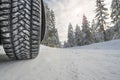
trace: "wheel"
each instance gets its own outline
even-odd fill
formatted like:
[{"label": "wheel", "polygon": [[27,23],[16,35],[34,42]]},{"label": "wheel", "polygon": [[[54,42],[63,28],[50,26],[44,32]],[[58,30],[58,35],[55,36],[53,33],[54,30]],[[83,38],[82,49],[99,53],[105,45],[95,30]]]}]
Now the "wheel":
[{"label": "wheel", "polygon": [[43,14],[41,12],[41,0],[0,0],[0,24],[2,39],[3,46],[6,53],[9,58],[14,60],[18,59],[17,60],[31,59],[34,58],[38,55],[39,51],[40,38],[41,24],[41,15],[39,14]]}]

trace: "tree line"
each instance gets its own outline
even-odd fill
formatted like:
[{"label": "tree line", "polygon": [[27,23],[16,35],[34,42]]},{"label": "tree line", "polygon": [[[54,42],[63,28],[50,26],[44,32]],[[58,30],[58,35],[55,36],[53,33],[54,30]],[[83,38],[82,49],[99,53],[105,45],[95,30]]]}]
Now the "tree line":
[{"label": "tree line", "polygon": [[[76,25],[76,28],[74,32],[73,27],[71,23],[69,23],[68,28],[68,37],[67,41],[64,42],[64,47],[70,47],[77,46],[81,46],[90,44],[95,43],[107,41],[115,39],[120,39],[120,0],[112,0],[112,3],[110,9],[111,9],[111,13],[109,14],[108,12],[108,8],[107,8],[105,3],[104,0],[96,0],[96,7],[95,14],[96,14],[93,20],[91,26],[85,15],[83,15],[82,26]],[[109,20],[109,16],[110,14],[111,20],[112,20],[108,26],[108,24],[107,20]],[[110,24],[113,24],[112,27]]]},{"label": "tree line", "polygon": [[56,47],[60,47],[60,43],[59,38],[58,31],[55,24],[55,14],[53,10],[49,8],[47,4],[45,2],[45,11],[46,15],[45,13],[46,17],[46,31],[44,39],[42,42],[42,44],[47,45],[45,46]]},{"label": "tree line", "polygon": [[[73,28],[71,21],[68,25],[68,32],[67,41],[65,41],[63,46],[66,47],[80,46],[87,45],[94,43],[102,42],[111,40],[116,39],[120,39],[120,0],[112,0],[111,4],[112,3],[110,8],[107,8],[105,3],[104,0],[96,0],[96,3],[95,16],[92,21],[88,21],[86,16],[85,15],[85,14],[83,15],[82,24],[80,27],[77,23],[74,31]],[[47,27],[46,31],[46,35],[42,43],[43,44],[47,46],[54,47],[60,47],[61,45],[59,38],[58,29],[57,31],[56,25],[55,14],[53,10],[49,8],[47,4],[45,4],[46,20],[46,27]],[[111,9],[111,13],[108,13],[108,9]],[[108,23],[108,20],[110,20],[112,21]]]}]

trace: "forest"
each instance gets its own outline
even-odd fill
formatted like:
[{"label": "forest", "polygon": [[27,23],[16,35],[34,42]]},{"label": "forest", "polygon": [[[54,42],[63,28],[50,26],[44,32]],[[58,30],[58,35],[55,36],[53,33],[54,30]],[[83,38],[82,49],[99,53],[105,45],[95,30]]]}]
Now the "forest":
[{"label": "forest", "polygon": [[[77,23],[74,31],[73,27],[72,22],[69,22],[68,26],[65,27],[68,27],[67,41],[64,41],[64,44],[61,43],[59,39],[59,36],[58,31],[56,27],[56,23],[54,10],[50,9],[47,4],[45,4],[46,18],[46,27],[47,27],[46,31],[46,35],[42,43],[43,44],[47,46],[54,47],[65,47],[63,48],[78,46],[89,45],[89,44],[101,42],[108,41],[116,39],[120,39],[120,1],[118,0],[112,0],[111,7],[109,8],[106,7],[106,4],[104,0],[96,0],[96,6],[94,18],[90,21],[87,20],[87,17],[84,13],[83,16],[82,23],[81,25],[83,26],[79,26]],[[112,10],[111,11],[109,14],[108,9]],[[108,21],[107,20],[111,20],[108,24]]]}]

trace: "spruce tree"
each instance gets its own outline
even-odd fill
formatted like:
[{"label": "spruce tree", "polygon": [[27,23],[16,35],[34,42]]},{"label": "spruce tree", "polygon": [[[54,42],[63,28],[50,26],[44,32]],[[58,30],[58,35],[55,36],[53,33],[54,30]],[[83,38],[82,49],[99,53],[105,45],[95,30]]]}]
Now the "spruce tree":
[{"label": "spruce tree", "polygon": [[52,27],[55,27],[55,15],[53,10],[51,10],[51,19]]},{"label": "spruce tree", "polygon": [[91,25],[91,32],[93,41],[96,42],[96,38],[95,40],[96,37],[95,35],[96,33],[96,24],[94,19],[93,18]]},{"label": "spruce tree", "polygon": [[69,47],[68,43],[65,41],[64,42],[63,48],[64,47],[65,48]]},{"label": "spruce tree", "polygon": [[106,19],[108,19],[107,15],[108,16],[107,10],[108,12],[108,10],[105,6],[104,0],[96,0],[96,14],[95,18],[96,18],[97,25],[96,25],[99,32],[103,33],[103,36],[104,40],[102,41],[106,41],[106,35],[105,31],[106,25]]},{"label": "spruce tree", "polygon": [[53,47],[60,47],[60,45],[58,33],[57,28],[55,26],[55,15],[53,10],[50,10],[48,6],[46,4],[46,9],[45,7],[46,11],[46,28],[47,26],[46,34],[42,43],[48,46]]},{"label": "spruce tree", "polygon": [[45,11],[46,15],[45,13],[46,19],[46,27],[47,29],[45,30],[49,30],[50,27],[48,26],[52,26],[51,23],[51,13],[50,9],[46,3],[45,5]]},{"label": "spruce tree", "polygon": [[120,0],[112,0],[111,9],[112,13],[111,11],[111,17],[113,21],[111,22],[116,23],[119,19],[120,21]]},{"label": "spruce tree", "polygon": [[84,15],[83,14],[82,27],[82,43],[83,45],[87,45],[92,43],[92,36],[89,26],[90,26],[86,16]]},{"label": "spruce tree", "polygon": [[71,47],[75,46],[75,39],[74,35],[73,28],[71,23],[69,23],[68,28],[68,43],[69,47]]},{"label": "spruce tree", "polygon": [[[120,39],[120,0],[112,0],[111,9],[111,16],[112,22],[114,25],[113,29],[112,27],[111,30],[113,32],[111,36],[113,40],[114,39]],[[110,33],[111,33],[111,32],[110,31]]]},{"label": "spruce tree", "polygon": [[120,30],[120,0],[112,0],[111,9],[112,12],[111,13],[112,22],[114,23],[115,29],[116,31]]},{"label": "spruce tree", "polygon": [[76,25],[75,34],[75,43],[77,46],[81,46],[81,38],[82,34],[81,36],[80,26],[78,25]]},{"label": "spruce tree", "polygon": [[95,20],[93,18],[91,25],[91,32],[96,32],[96,27]]}]

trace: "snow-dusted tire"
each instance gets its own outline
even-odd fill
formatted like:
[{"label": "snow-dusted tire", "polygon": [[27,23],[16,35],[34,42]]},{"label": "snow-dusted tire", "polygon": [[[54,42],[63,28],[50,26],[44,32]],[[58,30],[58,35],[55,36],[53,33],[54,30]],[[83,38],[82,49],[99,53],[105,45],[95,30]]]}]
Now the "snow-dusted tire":
[{"label": "snow-dusted tire", "polygon": [[6,53],[9,58],[15,60],[17,59],[18,60],[30,59],[35,58],[38,54],[39,50],[40,34],[41,18],[40,13],[41,15],[41,0],[0,0],[0,23],[2,39],[3,46]]}]

